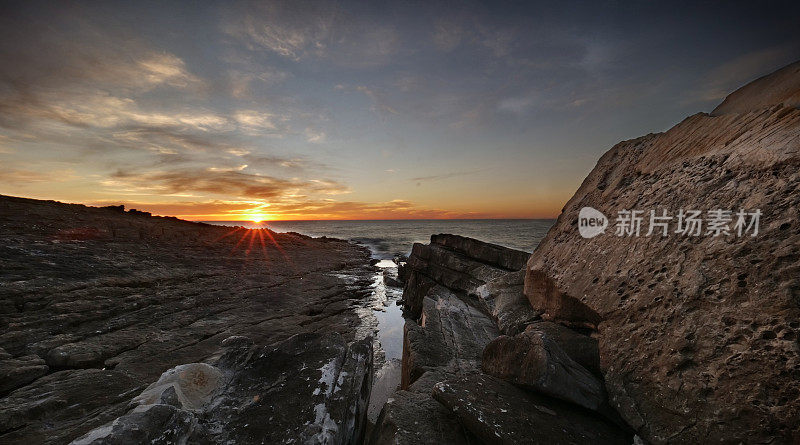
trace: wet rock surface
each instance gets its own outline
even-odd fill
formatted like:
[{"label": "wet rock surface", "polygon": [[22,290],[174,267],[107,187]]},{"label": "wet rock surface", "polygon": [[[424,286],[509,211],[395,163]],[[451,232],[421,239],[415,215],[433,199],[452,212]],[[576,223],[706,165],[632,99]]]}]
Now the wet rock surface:
[{"label": "wet rock surface", "polygon": [[361,443],[366,425],[366,413],[372,379],[372,341],[370,337],[348,344],[340,334],[305,333],[297,335],[271,346],[228,346],[224,354],[214,365],[199,363],[182,365],[168,371],[132,401],[137,406],[128,413],[74,441],[73,444],[168,443],[315,443],[338,444]]},{"label": "wet rock surface", "polygon": [[458,372],[465,369],[470,370],[477,369],[480,365],[480,359],[483,348],[500,333],[491,320],[481,312],[465,303],[446,288],[437,285],[423,303],[423,313],[419,324],[411,320],[406,320],[404,337],[402,387],[406,388],[426,372],[439,369],[445,369],[449,372]]},{"label": "wet rock surface", "polygon": [[[618,143],[601,158],[528,262],[525,291],[535,309],[542,310],[545,318],[579,326],[596,327],[602,368],[611,402],[644,440],[653,443],[796,443],[800,438],[800,286],[797,276],[800,240],[797,209],[800,202],[800,111],[796,107],[800,72],[797,62],[730,95],[711,116],[700,112],[665,132]],[[578,214],[582,207],[593,207],[611,219],[607,232],[590,239],[581,238],[577,228]],[[645,210],[640,236],[615,236],[614,225],[618,210]],[[675,232],[679,209],[702,210],[702,235],[689,237]],[[718,209],[734,211],[729,234],[716,236],[707,233],[707,212]],[[734,225],[738,209],[761,210],[758,235],[751,231],[738,237]],[[649,211],[667,210],[672,219],[668,237],[659,232],[647,237]]]},{"label": "wet rock surface", "polygon": [[[0,201],[0,349],[0,426],[0,443],[66,443],[127,413],[130,400],[172,367],[193,363],[214,363],[223,353],[222,340],[238,335],[245,344],[270,345],[301,333],[339,334],[348,343],[370,334],[358,314],[370,292],[375,269],[368,265],[369,253],[365,248],[334,239],[314,239],[300,235],[208,225],[121,211],[1,196]],[[171,415],[176,423],[183,417],[167,408],[157,408],[154,426]]]}]

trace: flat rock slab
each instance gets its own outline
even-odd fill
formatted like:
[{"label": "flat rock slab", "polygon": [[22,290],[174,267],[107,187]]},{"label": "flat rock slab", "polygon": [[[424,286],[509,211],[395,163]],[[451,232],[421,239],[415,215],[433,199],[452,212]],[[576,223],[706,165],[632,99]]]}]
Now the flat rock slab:
[{"label": "flat rock slab", "polygon": [[458,235],[446,234],[431,235],[431,244],[437,244],[468,256],[482,262],[486,263],[511,271],[523,270],[530,255],[529,253],[505,247]]},{"label": "flat rock slab", "polygon": [[[145,385],[138,386],[135,380],[125,374],[112,370],[87,369],[85,370],[65,370],[46,375],[0,399],[0,443],[17,443],[40,444],[47,443],[64,444],[87,431],[86,423],[101,425],[124,413],[129,402]],[[76,406],[80,407],[80,415],[76,415]]]},{"label": "flat rock slab", "polygon": [[457,416],[461,424],[484,443],[513,445],[518,444],[631,444],[632,438],[620,429],[586,410],[548,397],[525,391],[505,381],[487,375],[474,374],[448,379],[434,386],[433,397]]},{"label": "flat rock slab", "polygon": [[126,444],[131,442],[129,438],[156,443],[300,443],[341,444],[358,443],[363,437],[372,378],[372,338],[367,338],[348,345],[340,334],[325,335],[308,333],[296,335],[274,346],[260,347],[234,342],[215,365],[199,363],[182,365],[166,372],[159,379],[133,400],[136,407],[130,412],[74,441],[74,445]]},{"label": "flat rock slab", "polygon": [[528,253],[456,235],[441,234],[432,236],[429,244],[414,243],[412,252],[403,269],[403,275],[407,277],[404,295],[406,309],[412,318],[418,318],[421,310],[422,300],[426,294],[426,290],[435,282],[454,291],[470,294],[474,294],[476,289],[488,282],[504,276],[510,272],[522,269],[529,255]]}]

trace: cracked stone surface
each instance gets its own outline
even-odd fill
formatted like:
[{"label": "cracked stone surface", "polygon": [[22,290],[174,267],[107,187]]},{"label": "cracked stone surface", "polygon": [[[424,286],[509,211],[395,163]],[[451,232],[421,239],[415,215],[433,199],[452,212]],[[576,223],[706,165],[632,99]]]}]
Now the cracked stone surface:
[{"label": "cracked stone surface", "polygon": [[133,410],[73,441],[72,445],[116,445],[142,443],[172,444],[177,443],[203,444],[256,443],[348,444],[361,443],[366,425],[366,413],[372,379],[372,337],[367,337],[349,345],[339,333],[302,333],[270,346],[256,346],[229,341],[221,358],[212,365],[204,363],[184,364],[167,371],[160,378],[132,400]]},{"label": "cracked stone surface", "polygon": [[0,196],[0,378],[0,443],[65,443],[125,413],[130,399],[159,378],[163,372],[180,364],[212,362],[220,358],[222,340],[234,336],[245,337],[257,345],[269,345],[301,333],[338,333],[347,343],[367,335],[357,312],[368,298],[375,269],[369,266],[369,252],[364,248],[339,240],[215,226],[99,208]]}]

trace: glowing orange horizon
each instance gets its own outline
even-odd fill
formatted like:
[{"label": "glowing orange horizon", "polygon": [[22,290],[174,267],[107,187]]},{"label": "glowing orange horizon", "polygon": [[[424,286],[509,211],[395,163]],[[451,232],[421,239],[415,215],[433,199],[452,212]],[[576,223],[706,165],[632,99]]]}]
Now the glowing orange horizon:
[{"label": "glowing orange horizon", "polygon": [[174,203],[115,201],[93,201],[90,205],[102,206],[123,204],[127,208],[135,208],[160,216],[170,216],[192,221],[227,221],[259,224],[280,221],[331,221],[354,220],[452,220],[475,219],[551,219],[557,217],[563,204],[560,199],[554,197],[544,201],[534,200],[516,203],[510,208],[504,208],[503,202],[490,206],[476,204],[475,208],[459,208],[433,207],[418,205],[408,202],[369,203],[353,202],[316,204],[297,209],[295,205],[278,203],[256,203],[184,202]]}]

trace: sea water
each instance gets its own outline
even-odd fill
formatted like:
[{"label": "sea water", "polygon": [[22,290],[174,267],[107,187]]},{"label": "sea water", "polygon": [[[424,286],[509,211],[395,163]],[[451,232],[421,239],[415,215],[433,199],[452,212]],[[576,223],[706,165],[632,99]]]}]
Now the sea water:
[{"label": "sea water", "polygon": [[429,243],[431,235],[442,233],[456,234],[531,253],[556,220],[549,219],[488,219],[472,220],[387,220],[313,221],[273,221],[260,223],[236,221],[219,221],[207,222],[212,224],[261,228],[266,227],[276,232],[295,232],[314,237],[324,236],[349,240],[370,248],[375,259],[390,259],[398,255],[408,255],[414,242]]}]

